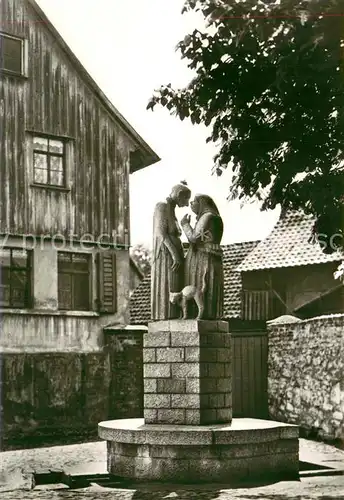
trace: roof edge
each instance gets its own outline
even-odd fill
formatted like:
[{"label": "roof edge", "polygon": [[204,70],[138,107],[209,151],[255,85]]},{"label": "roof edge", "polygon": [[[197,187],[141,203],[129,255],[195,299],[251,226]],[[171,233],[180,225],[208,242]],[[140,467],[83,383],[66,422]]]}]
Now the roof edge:
[{"label": "roof edge", "polygon": [[251,268],[249,269],[242,267],[242,264],[239,264],[235,271],[240,272],[246,272],[267,271],[271,271],[277,269],[282,269],[293,268],[313,266],[322,265],[331,263],[342,262],[343,259],[341,257],[334,254],[335,256],[332,260],[332,258],[324,262],[301,263],[299,263],[291,265],[287,264],[278,266],[279,267],[256,267],[253,269]]},{"label": "roof edge", "polygon": [[42,9],[35,0],[28,0],[28,2],[38,16],[44,23],[58,42],[63,50],[65,51],[75,66],[76,70],[80,72],[82,76],[90,86],[93,91],[104,106],[120,123],[124,129],[138,145],[141,153],[141,162],[135,167],[137,168],[130,169],[131,173],[151,165],[161,160],[161,159],[124,117],[110,101],[86,69],[79,60]]},{"label": "roof edge", "polygon": [[256,245],[262,241],[264,240],[244,240],[246,241],[241,241],[229,243],[223,244],[221,242],[221,247],[229,247],[237,245],[251,245],[255,244]]},{"label": "roof edge", "polygon": [[136,263],[130,255],[130,265],[134,268],[137,273],[141,278],[143,280],[145,276],[145,275]]}]

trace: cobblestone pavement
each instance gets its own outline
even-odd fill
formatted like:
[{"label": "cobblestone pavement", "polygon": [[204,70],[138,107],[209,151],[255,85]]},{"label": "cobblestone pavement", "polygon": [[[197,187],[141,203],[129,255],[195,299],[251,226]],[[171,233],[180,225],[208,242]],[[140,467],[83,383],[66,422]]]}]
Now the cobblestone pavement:
[{"label": "cobblestone pavement", "polygon": [[94,486],[86,489],[72,490],[32,490],[28,491],[22,490],[9,491],[1,494],[3,500],[86,500],[165,500],[169,499],[180,500],[313,500],[320,499],[325,500],[344,499],[344,476],[338,477],[315,478],[304,480],[300,482],[283,482],[264,487],[247,489],[224,489],[220,487],[201,487],[179,488],[174,486],[164,487],[128,489],[124,490],[103,488],[98,486]]},{"label": "cobblestone pavement", "polygon": [[[344,500],[344,475],[340,476],[304,478],[300,481],[282,482],[263,487],[244,489],[229,489],[225,486],[191,486],[159,485],[152,486],[144,485],[131,486],[126,489],[114,489],[93,485],[89,488],[72,490],[61,485],[58,490],[58,485],[42,486],[32,489],[32,477],[28,471],[37,472],[48,469],[61,470],[74,474],[102,473],[106,471],[106,442],[97,442],[84,444],[2,452],[0,454],[0,500],[83,500],[161,500],[165,499],[188,500],[311,500],[320,498],[324,500],[340,499]],[[344,469],[344,452],[324,444],[300,439],[300,460],[326,466]]]},{"label": "cobblestone pavement", "polygon": [[54,446],[50,447],[0,452],[0,473],[3,471],[9,472],[17,469],[26,470],[51,469],[69,469],[83,465],[86,468],[92,464],[96,463],[103,464],[103,470],[106,471],[106,441],[95,442],[62,446]]},{"label": "cobblestone pavement", "polygon": [[320,442],[303,439],[299,439],[300,447],[299,457],[301,461],[317,464],[331,468],[339,468],[344,469],[344,451],[329,445]]}]

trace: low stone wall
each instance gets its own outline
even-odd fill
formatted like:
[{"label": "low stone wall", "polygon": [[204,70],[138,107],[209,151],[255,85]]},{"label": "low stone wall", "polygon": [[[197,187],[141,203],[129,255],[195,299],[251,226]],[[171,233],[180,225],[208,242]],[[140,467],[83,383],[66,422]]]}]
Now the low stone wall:
[{"label": "low stone wall", "polygon": [[302,428],[313,432],[322,438],[344,440],[344,314],[323,316],[302,321],[287,319],[285,323],[277,320],[268,323],[268,389],[269,413],[271,418],[285,422],[298,424]]},{"label": "low stone wall", "polygon": [[143,416],[143,400],[142,348],[144,328],[128,327],[122,330],[107,329],[104,333],[104,342],[105,346],[101,352],[51,352],[47,353],[27,352],[22,353],[12,352],[0,353],[0,449],[20,448],[49,443],[63,443],[67,437],[70,442],[86,438],[97,439],[98,422],[114,418],[138,418]]}]

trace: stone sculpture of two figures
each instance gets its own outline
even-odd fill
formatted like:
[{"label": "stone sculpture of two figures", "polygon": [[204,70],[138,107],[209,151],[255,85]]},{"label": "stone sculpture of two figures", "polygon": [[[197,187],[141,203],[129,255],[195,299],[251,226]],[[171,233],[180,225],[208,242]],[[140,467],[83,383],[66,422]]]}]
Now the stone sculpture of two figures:
[{"label": "stone sculpture of two figures", "polygon": [[[152,320],[176,319],[181,317],[212,320],[221,319],[223,314],[223,263],[221,243],[223,231],[223,223],[216,205],[211,197],[202,194],[196,195],[189,205],[196,216],[196,223],[194,229],[190,223],[191,219],[190,215],[185,215],[181,220],[179,225],[175,213],[175,207],[188,207],[192,193],[184,180],[172,188],[170,196],[163,202],[158,203],[155,208],[153,224],[153,247],[151,281],[151,314]],[[186,255],[181,239],[182,229],[189,243]]]}]

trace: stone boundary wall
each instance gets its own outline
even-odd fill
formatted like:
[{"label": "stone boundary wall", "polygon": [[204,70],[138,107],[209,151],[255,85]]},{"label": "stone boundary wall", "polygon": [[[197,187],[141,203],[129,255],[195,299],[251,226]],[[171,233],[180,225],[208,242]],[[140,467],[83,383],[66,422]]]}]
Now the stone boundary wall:
[{"label": "stone boundary wall", "polygon": [[301,321],[297,319],[288,319],[284,322],[280,319],[268,322],[268,390],[269,414],[271,418],[284,422],[296,424],[322,438],[344,440],[344,314],[337,314],[318,317]]},{"label": "stone boundary wall", "polygon": [[142,357],[143,335],[147,328],[129,327],[119,330],[111,328],[104,330],[104,347],[101,352],[51,352],[47,353],[27,352],[23,353],[13,352],[0,353],[0,450],[54,444],[63,444],[67,442],[81,442],[85,439],[98,439],[97,427],[100,421],[119,418],[143,418],[143,364]]}]

